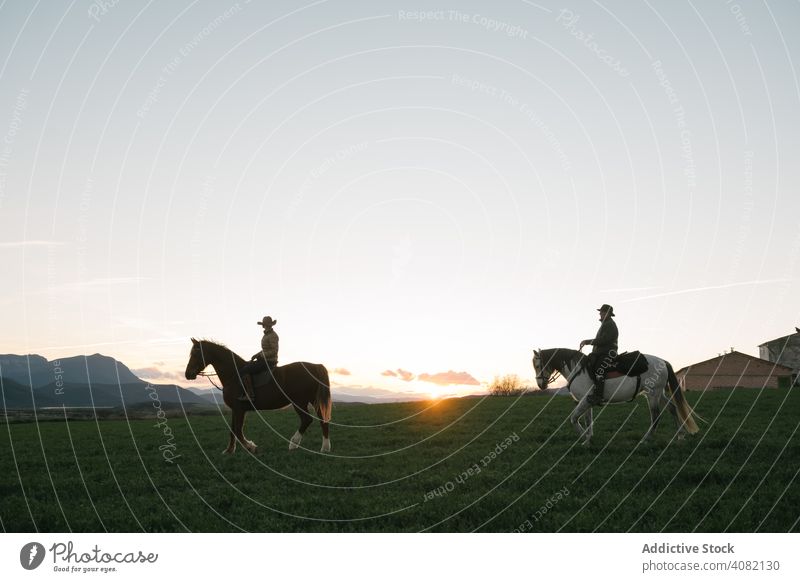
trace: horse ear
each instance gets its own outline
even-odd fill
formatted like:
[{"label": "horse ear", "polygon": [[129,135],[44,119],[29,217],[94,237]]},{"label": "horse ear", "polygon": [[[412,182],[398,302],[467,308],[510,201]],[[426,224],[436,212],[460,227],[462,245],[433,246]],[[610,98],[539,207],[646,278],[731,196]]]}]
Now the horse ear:
[{"label": "horse ear", "polygon": [[194,345],[197,345],[198,343],[198,341],[194,338],[192,336],[191,340]]}]

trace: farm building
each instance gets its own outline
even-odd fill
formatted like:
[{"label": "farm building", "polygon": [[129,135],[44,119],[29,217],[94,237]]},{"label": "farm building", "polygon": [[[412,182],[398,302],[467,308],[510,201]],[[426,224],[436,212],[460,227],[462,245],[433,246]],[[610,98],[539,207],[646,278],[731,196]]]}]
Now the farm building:
[{"label": "farm building", "polygon": [[738,387],[747,388],[767,388],[790,387],[793,369],[782,365],[736,351],[732,351],[708,360],[687,366],[676,372],[682,388],[686,390],[701,390]]},{"label": "farm building", "polygon": [[793,372],[794,384],[798,384],[798,374],[800,374],[800,332],[792,334],[771,340],[759,345],[760,354],[761,358],[791,368]]}]

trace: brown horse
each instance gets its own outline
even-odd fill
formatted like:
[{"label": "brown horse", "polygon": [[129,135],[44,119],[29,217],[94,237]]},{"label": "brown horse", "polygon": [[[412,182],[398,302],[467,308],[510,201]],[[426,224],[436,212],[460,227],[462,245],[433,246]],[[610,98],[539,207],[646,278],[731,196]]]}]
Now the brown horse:
[{"label": "brown horse", "polygon": [[274,380],[265,386],[254,378],[255,397],[253,401],[245,401],[238,399],[242,392],[242,385],[238,371],[246,362],[226,346],[206,340],[192,339],[192,346],[184,377],[193,381],[208,365],[213,366],[223,387],[223,400],[232,411],[232,419],[229,444],[222,454],[229,454],[235,452],[237,441],[253,454],[257,448],[255,443],[245,438],[243,431],[246,411],[255,410],[272,410],[292,405],[300,418],[300,426],[289,442],[289,450],[298,448],[305,431],[314,419],[307,409],[312,404],[321,425],[323,437],[321,452],[330,452],[329,427],[332,406],[328,373],[324,365],[305,362],[296,362],[274,368],[272,372]]}]

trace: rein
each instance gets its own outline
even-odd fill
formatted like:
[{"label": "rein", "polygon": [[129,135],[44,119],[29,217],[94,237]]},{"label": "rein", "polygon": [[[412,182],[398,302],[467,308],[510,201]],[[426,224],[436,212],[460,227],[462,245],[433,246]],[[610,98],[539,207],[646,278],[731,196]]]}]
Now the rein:
[{"label": "rein", "polygon": [[223,392],[223,388],[217,385],[211,378],[214,376],[218,376],[218,374],[201,371],[202,372],[198,372],[198,375],[206,377],[213,386],[217,389]]}]

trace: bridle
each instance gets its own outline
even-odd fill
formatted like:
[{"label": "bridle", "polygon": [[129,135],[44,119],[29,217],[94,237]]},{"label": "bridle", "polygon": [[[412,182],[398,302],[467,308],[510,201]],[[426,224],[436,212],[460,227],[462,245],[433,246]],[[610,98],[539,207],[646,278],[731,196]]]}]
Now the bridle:
[{"label": "bridle", "polygon": [[204,371],[200,371],[199,373],[198,371],[198,376],[202,376],[207,378],[212,385],[217,389],[223,392],[223,388],[217,385],[211,378],[219,375],[216,373],[209,373]]},{"label": "bridle", "polygon": [[[559,370],[553,369],[551,373],[544,383],[545,388],[547,388],[549,384],[555,381],[555,380],[560,374]],[[538,376],[544,380],[544,368]]]},{"label": "bridle", "polygon": [[[545,372],[549,365],[545,366],[542,366],[541,371],[537,374],[536,378],[538,383],[543,384],[544,388],[541,389],[546,389],[550,383],[554,382],[561,373],[557,368],[553,368],[551,372],[547,378],[545,378]],[[542,358],[540,354],[537,354],[536,356],[539,360],[541,364]]]},{"label": "bridle", "polygon": [[212,386],[220,391],[224,391],[223,388],[216,384],[211,378],[218,375],[217,373],[213,373],[205,372],[204,370],[208,365],[203,354],[202,347],[196,347],[201,354],[203,361],[203,369],[197,372],[197,376],[202,376],[208,379]]}]

